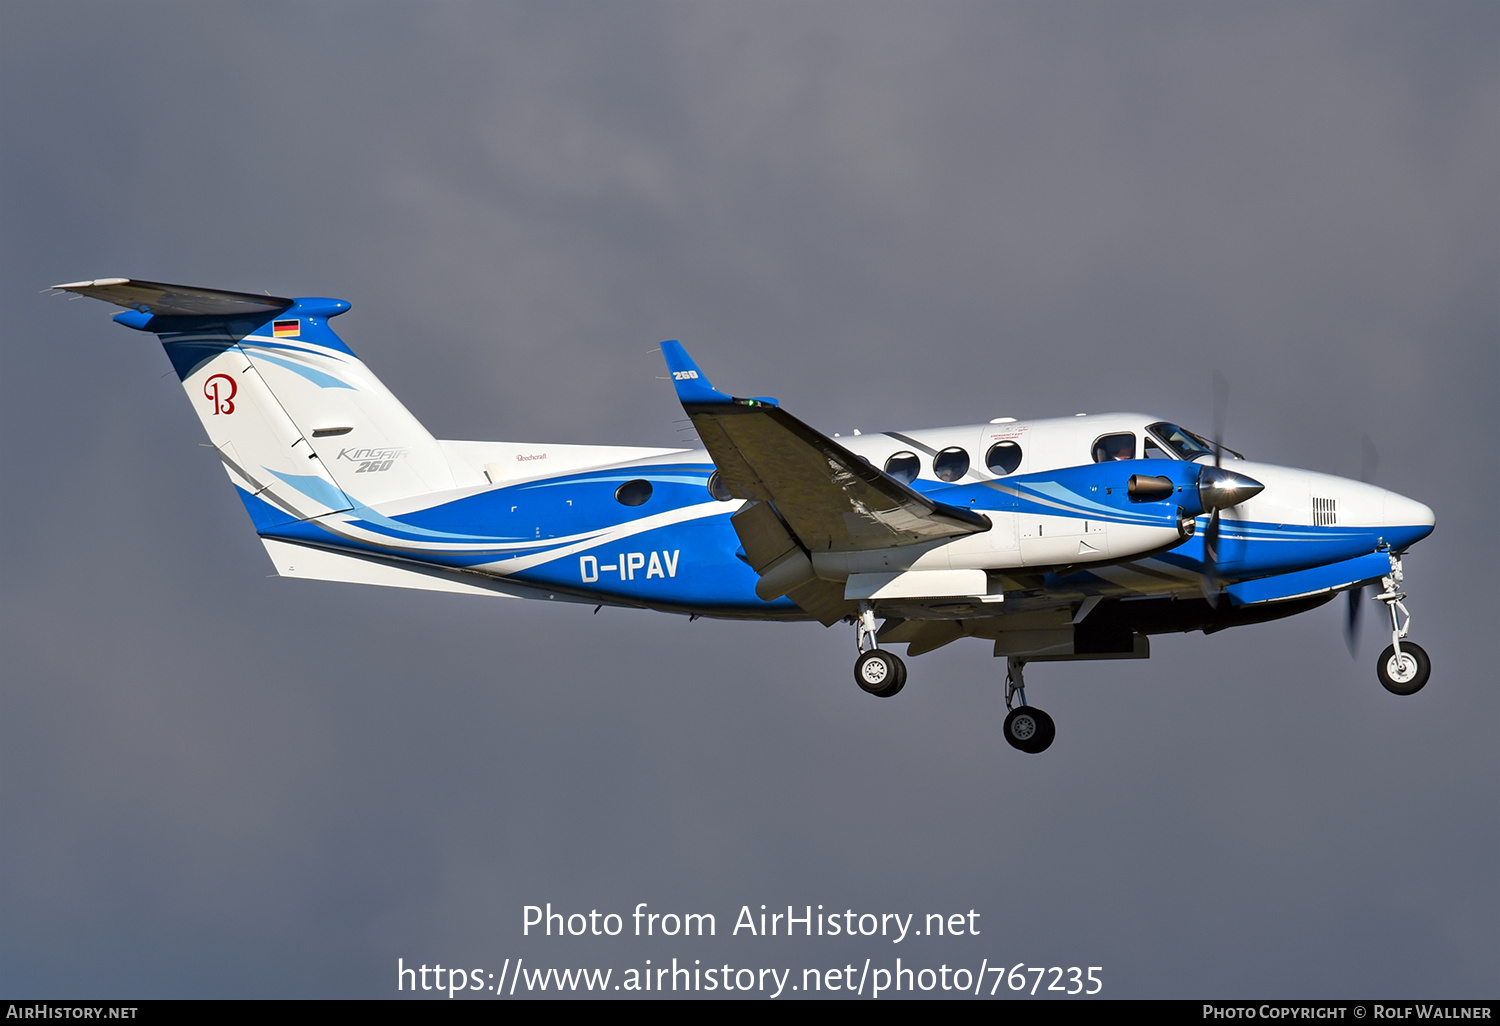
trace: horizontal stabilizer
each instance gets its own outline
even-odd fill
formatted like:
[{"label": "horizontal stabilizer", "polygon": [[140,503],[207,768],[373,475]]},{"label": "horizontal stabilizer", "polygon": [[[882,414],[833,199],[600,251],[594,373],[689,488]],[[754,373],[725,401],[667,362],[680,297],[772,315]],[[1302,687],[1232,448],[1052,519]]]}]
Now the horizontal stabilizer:
[{"label": "horizontal stabilizer", "polygon": [[157,316],[266,316],[288,309],[296,303],[293,299],[121,278],[108,278],[57,285],[52,288],[98,299],[126,308]]}]

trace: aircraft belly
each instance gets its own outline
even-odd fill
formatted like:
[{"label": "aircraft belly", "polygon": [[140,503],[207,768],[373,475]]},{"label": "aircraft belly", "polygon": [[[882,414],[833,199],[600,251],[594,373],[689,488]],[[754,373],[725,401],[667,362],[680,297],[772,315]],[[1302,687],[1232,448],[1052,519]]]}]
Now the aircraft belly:
[{"label": "aircraft belly", "polygon": [[1196,595],[1201,590],[1201,579],[1196,573],[1160,560],[1148,559],[1093,568],[1089,572],[1100,584],[1080,588],[1087,593],[1109,596],[1166,595],[1189,592]]}]

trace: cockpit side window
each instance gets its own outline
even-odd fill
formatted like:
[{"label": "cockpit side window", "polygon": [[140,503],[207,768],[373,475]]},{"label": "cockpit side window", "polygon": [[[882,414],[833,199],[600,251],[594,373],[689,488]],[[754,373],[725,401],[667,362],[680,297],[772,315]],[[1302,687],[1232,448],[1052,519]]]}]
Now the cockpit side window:
[{"label": "cockpit side window", "polygon": [[[1170,422],[1158,422],[1148,426],[1147,431],[1174,453],[1179,459],[1191,461],[1213,453],[1213,446],[1205,439]],[[1226,448],[1224,451],[1242,459],[1242,455]]]},{"label": "cockpit side window", "polygon": [[1131,460],[1136,458],[1136,439],[1134,433],[1120,433],[1102,436],[1093,443],[1093,462],[1098,463],[1119,460]]}]

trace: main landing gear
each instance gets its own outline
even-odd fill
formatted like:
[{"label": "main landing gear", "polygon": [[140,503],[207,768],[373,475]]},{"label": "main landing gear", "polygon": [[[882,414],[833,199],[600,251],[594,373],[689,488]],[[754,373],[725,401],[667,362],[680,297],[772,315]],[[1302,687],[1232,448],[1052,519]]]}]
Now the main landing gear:
[{"label": "main landing gear", "polygon": [[[1044,751],[1050,746],[1055,736],[1055,725],[1049,714],[1025,703],[1024,660],[1008,656],[1005,700],[1008,711],[1003,727],[1005,738],[1011,746],[1023,752],[1034,754]],[[1013,704],[1017,695],[1020,700],[1019,706]]]},{"label": "main landing gear", "polygon": [[1404,641],[1409,631],[1411,618],[1402,600],[1407,596],[1400,589],[1404,578],[1400,556],[1390,554],[1391,573],[1382,578],[1383,590],[1375,599],[1386,604],[1392,624],[1392,644],[1381,653],[1377,666],[1377,673],[1382,685],[1393,694],[1408,695],[1416,693],[1427,683],[1430,673],[1430,660],[1425,651],[1415,643]]},{"label": "main landing gear", "polygon": [[894,653],[877,648],[875,616],[868,602],[862,602],[859,616],[856,621],[858,658],[855,665],[854,676],[861,689],[878,697],[892,697],[903,688],[907,678],[905,663]]},{"label": "main landing gear", "polygon": [[[906,683],[907,671],[904,662],[895,654],[877,647],[875,616],[870,602],[861,602],[859,615],[854,620],[858,655],[854,670],[855,681],[863,691],[878,697],[891,697],[900,692]],[[1044,752],[1055,739],[1055,723],[1048,713],[1025,703],[1024,659],[1008,657],[1005,702],[1008,711],[1003,726],[1004,737],[1013,748],[1032,754]]]}]

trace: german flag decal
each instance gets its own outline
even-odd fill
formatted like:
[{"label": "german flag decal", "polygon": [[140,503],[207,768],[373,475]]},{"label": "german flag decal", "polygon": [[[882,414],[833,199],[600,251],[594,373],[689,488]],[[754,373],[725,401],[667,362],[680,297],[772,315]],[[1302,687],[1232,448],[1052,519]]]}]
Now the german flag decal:
[{"label": "german flag decal", "polygon": [[296,337],[300,335],[300,319],[295,319],[273,320],[273,337],[279,338],[284,337]]}]

